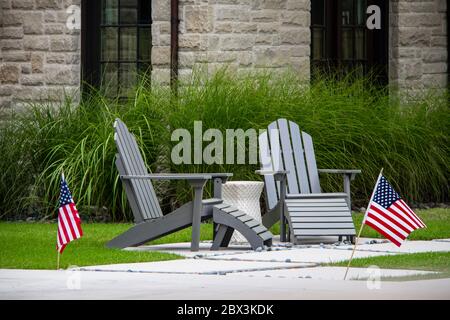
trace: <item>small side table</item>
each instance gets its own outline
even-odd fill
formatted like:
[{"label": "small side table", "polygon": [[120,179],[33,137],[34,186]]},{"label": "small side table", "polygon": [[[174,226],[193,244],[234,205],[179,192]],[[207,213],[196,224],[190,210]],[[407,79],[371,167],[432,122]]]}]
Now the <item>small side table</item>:
[{"label": "small side table", "polygon": [[[233,206],[244,212],[259,222],[261,222],[261,217],[260,204],[259,200],[265,183],[258,181],[230,181],[223,184],[222,195],[224,202]],[[247,242],[244,236],[237,231],[234,231],[231,242],[243,243]]]}]

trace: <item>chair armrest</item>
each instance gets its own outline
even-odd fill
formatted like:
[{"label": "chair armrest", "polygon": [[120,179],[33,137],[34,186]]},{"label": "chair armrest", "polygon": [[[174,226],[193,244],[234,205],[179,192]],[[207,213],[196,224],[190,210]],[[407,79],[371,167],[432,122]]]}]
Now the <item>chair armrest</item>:
[{"label": "chair armrest", "polygon": [[275,171],[267,170],[256,170],[255,173],[262,175],[267,175],[284,174],[288,174],[289,172],[290,171],[284,170],[279,170]]},{"label": "chair armrest", "polygon": [[135,175],[121,175],[120,177],[123,179],[141,179],[162,180],[208,180],[212,179],[212,175],[208,174],[172,174],[168,173],[166,174],[157,174]]},{"label": "chair armrest", "polygon": [[231,173],[207,173],[205,174],[211,175],[212,179],[214,180],[218,178],[219,180],[220,178],[222,183],[223,183],[227,182],[228,178],[232,177],[234,175]]},{"label": "chair armrest", "polygon": [[361,173],[361,170],[355,169],[318,169],[318,172],[321,173],[327,173],[344,174],[357,174]]},{"label": "chair armrest", "polygon": [[281,181],[286,180],[287,174],[290,172],[286,170],[271,171],[269,170],[256,170],[255,173],[262,175],[273,175],[276,181]]}]

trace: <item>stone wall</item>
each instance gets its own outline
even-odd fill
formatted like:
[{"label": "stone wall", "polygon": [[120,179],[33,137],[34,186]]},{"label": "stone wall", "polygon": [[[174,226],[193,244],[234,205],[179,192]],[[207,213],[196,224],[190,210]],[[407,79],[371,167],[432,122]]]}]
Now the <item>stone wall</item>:
[{"label": "stone wall", "polygon": [[441,88],[446,88],[448,79],[447,50],[447,23],[446,18],[447,0],[392,0],[390,11],[390,68],[390,83],[402,90],[418,91],[426,87]]},{"label": "stone wall", "polygon": [[[196,67],[210,73],[225,65],[237,73],[257,69],[283,70],[290,67],[308,80],[310,71],[310,0],[179,0],[179,74],[181,79],[187,79]],[[0,45],[0,108],[7,108],[38,100],[59,100],[64,92],[78,96],[80,81],[80,30],[67,28],[66,24],[70,14],[66,10],[71,5],[80,5],[80,0],[0,0],[0,20],[1,24]],[[447,87],[447,51],[446,0],[392,0],[390,7],[390,49],[389,56],[390,83],[402,89],[419,90],[426,87]],[[152,0],[152,31],[152,78],[158,82],[168,83],[170,78],[170,0]]]},{"label": "stone wall", "polygon": [[64,93],[78,97],[80,81],[80,30],[67,28],[66,23],[71,13],[65,11],[72,5],[80,5],[80,0],[0,0],[1,8],[0,18],[1,22],[0,47],[0,108],[17,107],[31,101],[59,101]]},{"label": "stone wall", "polygon": [[[310,0],[180,0],[179,11],[180,22],[179,29],[179,71],[180,79],[186,79],[190,77],[193,69],[198,68],[210,73],[225,65],[237,72],[244,72],[251,69],[259,69],[284,70],[288,68],[292,68],[304,77],[309,79],[310,67],[309,57],[310,53]],[[170,77],[169,69],[170,59],[170,1],[158,0],[153,0],[153,50],[152,54],[153,78],[167,82]]]}]

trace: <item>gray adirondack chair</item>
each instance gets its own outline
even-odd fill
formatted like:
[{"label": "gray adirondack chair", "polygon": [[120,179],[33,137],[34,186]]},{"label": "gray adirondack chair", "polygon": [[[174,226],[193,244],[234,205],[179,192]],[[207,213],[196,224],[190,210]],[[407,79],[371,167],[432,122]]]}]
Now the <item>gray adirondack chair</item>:
[{"label": "gray adirondack chair", "polygon": [[[271,123],[266,131],[259,136],[259,141],[261,168],[258,172],[264,176],[267,211],[262,218],[264,226],[268,228],[280,220],[280,240],[285,241],[294,238],[292,242],[300,242],[302,238],[318,236],[338,236],[340,241],[344,236],[353,242],[355,235],[355,230],[351,215],[351,206],[350,183],[361,170],[317,169],[312,139],[310,135],[301,131],[296,123],[284,119],[280,119]],[[343,174],[344,188],[344,193],[322,193],[319,181],[319,173]],[[290,229],[287,233],[286,223]]]},{"label": "gray adirondack chair", "polygon": [[[115,130],[114,139],[117,147],[116,164],[118,171],[126,192],[127,198],[134,216],[135,226],[108,242],[106,247],[122,248],[139,245],[177,231],[192,225],[191,251],[198,251],[200,238],[200,222],[213,217],[213,206],[223,202],[220,197],[222,184],[233,174],[225,173],[185,174],[149,174],[135,139],[126,126],[120,119],[116,119],[114,126]],[[164,215],[159,205],[151,180],[187,180],[194,190],[194,201],[185,204],[171,213]],[[209,180],[213,180],[214,194],[215,198],[203,199],[203,191],[205,183]]]},{"label": "gray adirondack chair", "polygon": [[[121,248],[139,245],[177,231],[192,225],[191,251],[198,251],[200,238],[200,222],[213,217],[216,225],[215,234],[212,250],[228,246],[233,231],[238,230],[246,237],[253,249],[267,245],[271,245],[272,235],[269,231],[243,212],[223,203],[222,196],[222,186],[232,174],[228,173],[180,174],[149,174],[134,137],[128,130],[126,126],[119,118],[114,123],[115,133],[114,138],[118,152],[116,156],[116,165],[125,189],[128,201],[134,216],[135,226],[108,242],[107,247]],[[159,203],[152,185],[151,180],[165,180],[188,180],[194,191],[194,200],[185,204],[167,215],[163,215]],[[213,199],[203,199],[203,187],[208,180],[213,180]]]}]

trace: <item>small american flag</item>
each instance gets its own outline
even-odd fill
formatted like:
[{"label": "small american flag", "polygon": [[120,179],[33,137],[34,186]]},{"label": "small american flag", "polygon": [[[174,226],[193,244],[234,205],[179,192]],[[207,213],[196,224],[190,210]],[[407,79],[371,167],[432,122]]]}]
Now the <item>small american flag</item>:
[{"label": "small american flag", "polygon": [[427,227],[424,223],[401,198],[399,195],[388,182],[385,177],[380,174],[380,176],[376,185],[364,219],[363,223],[369,226],[384,236],[399,247],[406,239],[409,234],[415,230]]},{"label": "small american flag", "polygon": [[59,204],[58,221],[57,244],[57,252],[62,253],[68,243],[81,237],[83,234],[81,227],[81,220],[72,197],[66,181],[62,174],[61,183]]}]

